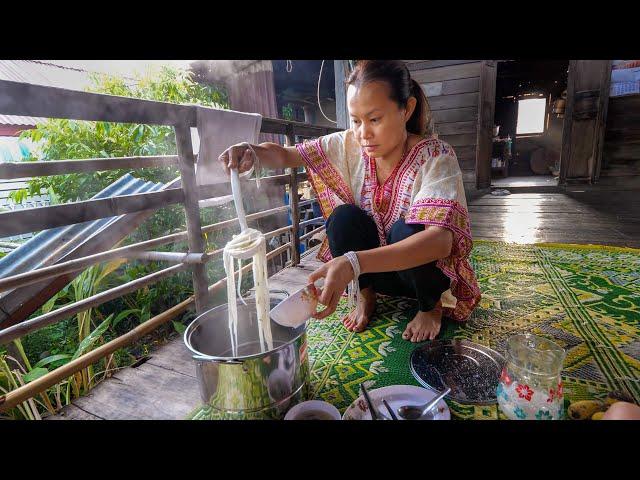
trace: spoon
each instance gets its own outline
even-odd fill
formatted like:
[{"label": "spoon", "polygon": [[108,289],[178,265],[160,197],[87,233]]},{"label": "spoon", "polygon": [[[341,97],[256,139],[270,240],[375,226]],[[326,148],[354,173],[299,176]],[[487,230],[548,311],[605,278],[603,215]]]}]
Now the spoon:
[{"label": "spoon", "polygon": [[425,405],[407,405],[399,407],[397,410],[398,415],[403,418],[407,420],[414,420],[420,418],[425,415],[436,406],[437,403],[448,394],[451,392],[451,388],[447,388],[447,389]]}]

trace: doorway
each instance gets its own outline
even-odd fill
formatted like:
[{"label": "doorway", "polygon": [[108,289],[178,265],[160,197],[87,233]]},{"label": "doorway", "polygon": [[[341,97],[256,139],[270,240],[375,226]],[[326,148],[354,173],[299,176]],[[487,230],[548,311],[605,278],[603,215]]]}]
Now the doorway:
[{"label": "doorway", "polygon": [[557,187],[559,175],[564,111],[566,101],[569,60],[515,60],[497,62],[496,91],[491,161],[491,188],[541,187]]}]

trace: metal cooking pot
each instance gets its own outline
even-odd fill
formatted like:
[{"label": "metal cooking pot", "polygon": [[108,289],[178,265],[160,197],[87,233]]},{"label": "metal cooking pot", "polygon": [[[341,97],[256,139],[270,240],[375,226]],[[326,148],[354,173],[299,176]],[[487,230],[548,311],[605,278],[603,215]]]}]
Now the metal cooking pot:
[{"label": "metal cooking pot", "polygon": [[[217,418],[257,418],[276,419],[283,418],[287,410],[297,403],[307,400],[309,389],[309,371],[307,353],[306,324],[294,329],[281,326],[271,320],[271,329],[273,341],[273,349],[267,352],[261,352],[257,322],[255,298],[248,298],[245,305],[238,302],[238,355],[233,357],[228,324],[228,305],[224,304],[207,311],[196,318],[187,328],[184,335],[185,344],[193,354],[202,400],[216,410]],[[274,307],[287,296],[287,292],[270,291],[270,308]]]}]

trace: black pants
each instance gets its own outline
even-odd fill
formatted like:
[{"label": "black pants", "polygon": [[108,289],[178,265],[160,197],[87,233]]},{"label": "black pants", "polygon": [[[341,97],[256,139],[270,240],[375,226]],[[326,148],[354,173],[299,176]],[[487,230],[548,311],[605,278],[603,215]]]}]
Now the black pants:
[{"label": "black pants", "polygon": [[[419,306],[419,310],[424,312],[432,310],[440,298],[442,293],[450,287],[450,280],[436,265],[436,261],[416,267],[396,272],[385,272],[364,274],[360,276],[359,284],[361,289],[372,287],[378,293],[393,296],[400,296],[417,299]],[[375,222],[367,213],[355,205],[344,204],[335,208],[326,222],[326,229],[330,250],[334,258],[350,251],[358,251],[371,249],[379,247],[380,243]],[[424,226],[419,224],[405,224],[404,219],[400,219],[392,225],[386,239],[387,244],[393,244],[405,239],[414,234],[424,230]]]}]

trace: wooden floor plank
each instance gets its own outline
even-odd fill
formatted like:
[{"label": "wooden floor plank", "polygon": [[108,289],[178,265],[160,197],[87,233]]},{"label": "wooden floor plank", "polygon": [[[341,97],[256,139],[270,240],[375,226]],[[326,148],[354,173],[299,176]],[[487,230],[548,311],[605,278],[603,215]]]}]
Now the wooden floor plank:
[{"label": "wooden floor plank", "polygon": [[43,420],[102,420],[102,418],[87,412],[78,407],[72,403],[66,406],[55,415],[48,416],[43,418]]},{"label": "wooden floor plank", "polygon": [[151,354],[150,358],[146,363],[173,371],[185,375],[196,378],[195,365],[191,353],[184,343],[182,336],[178,337],[159,348]]},{"label": "wooden floor plank", "polygon": [[92,390],[89,394],[74,401],[77,406],[92,414],[108,420],[125,419],[184,419],[200,402],[198,384],[195,378],[146,363],[138,367],[124,369]]}]

